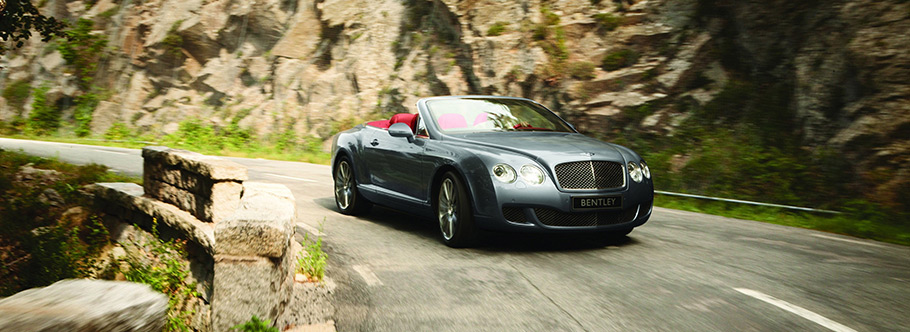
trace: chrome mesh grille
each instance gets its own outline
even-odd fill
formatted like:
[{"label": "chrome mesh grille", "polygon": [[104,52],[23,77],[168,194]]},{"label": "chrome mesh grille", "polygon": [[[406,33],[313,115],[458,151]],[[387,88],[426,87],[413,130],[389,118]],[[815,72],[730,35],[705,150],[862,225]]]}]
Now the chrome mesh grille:
[{"label": "chrome mesh grille", "polygon": [[502,212],[505,219],[511,222],[520,223],[529,223],[524,213],[522,208],[510,207],[503,207]]},{"label": "chrome mesh grille", "polygon": [[566,189],[606,189],[619,188],[624,185],[624,177],[623,166],[621,163],[601,161],[581,161],[560,164],[555,167],[557,179],[561,188]]},{"label": "chrome mesh grille", "polygon": [[572,213],[562,212],[557,210],[544,208],[535,208],[534,211],[537,218],[542,224],[550,226],[573,227],[596,226],[609,225],[623,223],[632,221],[635,217],[638,209],[634,208],[625,210],[617,210],[590,212]]}]

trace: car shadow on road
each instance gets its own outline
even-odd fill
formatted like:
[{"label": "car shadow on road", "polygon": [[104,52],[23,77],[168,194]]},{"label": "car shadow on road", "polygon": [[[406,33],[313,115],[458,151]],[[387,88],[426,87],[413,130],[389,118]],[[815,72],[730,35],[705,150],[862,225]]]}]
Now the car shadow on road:
[{"label": "car shadow on road", "polygon": [[625,236],[612,239],[599,239],[588,234],[576,235],[531,234],[495,233],[490,232],[484,235],[476,249],[493,252],[516,251],[530,252],[553,251],[579,251],[602,250],[610,248],[622,248],[636,245],[640,242],[633,237]]},{"label": "car shadow on road", "polygon": [[[635,237],[633,231],[632,236],[617,237],[613,239],[597,238],[589,234],[574,235],[532,234],[493,232],[482,232],[480,239],[472,249],[489,252],[513,252],[578,251],[603,250],[610,248],[622,248],[636,245],[640,243]],[[420,237],[439,242],[440,247],[445,245],[438,240],[439,232],[437,224],[431,220],[401,211],[380,206],[374,206],[370,212],[356,217],[371,222],[377,225],[404,232]],[[331,196],[314,200],[317,204],[335,213],[339,213]]]},{"label": "car shadow on road", "polygon": [[[393,229],[431,238],[436,235],[437,230],[435,224],[424,218],[401,211],[380,206],[373,206],[370,212],[365,214],[356,216],[358,218],[375,224]],[[333,197],[324,197],[313,200],[319,205],[334,213],[340,213],[337,208]]]}]

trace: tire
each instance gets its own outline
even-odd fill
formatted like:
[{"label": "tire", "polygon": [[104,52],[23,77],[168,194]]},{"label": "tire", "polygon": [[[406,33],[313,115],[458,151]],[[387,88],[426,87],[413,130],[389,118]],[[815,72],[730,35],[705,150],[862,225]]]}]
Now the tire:
[{"label": "tire", "polygon": [[368,212],[372,205],[369,201],[362,197],[357,189],[353,166],[348,157],[341,157],[333,173],[335,200],[336,206],[342,214],[351,215],[357,215]]},{"label": "tire", "polygon": [[477,237],[477,232],[474,223],[473,213],[470,200],[463,182],[458,176],[451,172],[447,172],[442,178],[438,189],[436,205],[438,222],[439,222],[441,238],[444,244],[450,247],[457,248],[469,247],[475,244]]}]

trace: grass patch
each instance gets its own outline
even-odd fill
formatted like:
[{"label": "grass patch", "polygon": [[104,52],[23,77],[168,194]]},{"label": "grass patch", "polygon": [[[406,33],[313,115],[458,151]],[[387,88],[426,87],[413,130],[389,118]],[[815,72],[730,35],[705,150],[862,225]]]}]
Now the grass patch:
[{"label": "grass patch", "polygon": [[505,32],[507,28],[508,22],[505,22],[499,21],[490,26],[490,27],[487,31],[487,36],[498,36]]},{"label": "grass patch", "polygon": [[901,213],[887,213],[885,209],[861,202],[853,202],[846,205],[841,210],[845,213],[839,214],[815,213],[778,208],[757,206],[655,194],[655,205],[661,207],[747,220],[752,220],[788,226],[811,229],[847,235],[903,245],[910,245],[910,227],[897,223],[892,220],[901,220]]},{"label": "grass patch", "polygon": [[238,324],[230,329],[233,330],[245,332],[279,332],[279,329],[271,326],[271,322],[267,319],[266,320],[262,320],[255,315],[253,315],[250,320],[242,324]]},{"label": "grass patch", "polygon": [[315,241],[311,240],[308,235],[305,235],[302,245],[304,246],[303,250],[298,254],[298,262],[296,272],[304,275],[312,282],[321,282],[324,277],[328,256],[322,249],[322,237],[317,237]]}]

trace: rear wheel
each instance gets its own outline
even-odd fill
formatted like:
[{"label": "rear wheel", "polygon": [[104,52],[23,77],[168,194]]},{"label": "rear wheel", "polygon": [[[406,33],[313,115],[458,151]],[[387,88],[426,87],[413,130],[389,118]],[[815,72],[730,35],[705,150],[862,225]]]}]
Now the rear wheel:
[{"label": "rear wheel", "polygon": [[334,180],[335,202],[340,212],[347,215],[357,215],[368,211],[371,206],[370,202],[363,198],[357,190],[353,167],[351,163],[347,157],[341,157],[333,175]]},{"label": "rear wheel", "polygon": [[457,248],[470,246],[474,244],[476,240],[476,230],[474,224],[472,207],[466,191],[466,187],[458,176],[451,172],[447,172],[443,177],[439,187],[437,203],[437,214],[443,242],[448,246]]}]

